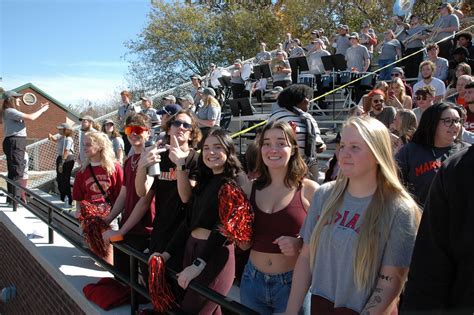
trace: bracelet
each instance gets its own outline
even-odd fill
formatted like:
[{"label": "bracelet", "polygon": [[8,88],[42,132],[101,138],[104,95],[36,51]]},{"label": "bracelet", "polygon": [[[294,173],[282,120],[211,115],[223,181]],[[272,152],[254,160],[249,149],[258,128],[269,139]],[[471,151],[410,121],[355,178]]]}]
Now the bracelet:
[{"label": "bracelet", "polygon": [[199,258],[196,258],[193,263],[194,266],[201,270],[205,269],[206,263],[203,259]]}]

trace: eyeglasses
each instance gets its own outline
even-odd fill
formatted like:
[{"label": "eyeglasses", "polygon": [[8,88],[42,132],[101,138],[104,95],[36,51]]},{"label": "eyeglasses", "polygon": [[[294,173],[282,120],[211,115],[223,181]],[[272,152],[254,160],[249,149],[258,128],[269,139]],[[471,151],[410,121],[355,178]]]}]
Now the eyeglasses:
[{"label": "eyeglasses", "polygon": [[452,124],[460,124],[464,121],[461,119],[444,118],[440,118],[440,121],[442,121],[445,127],[450,127],[454,125]]},{"label": "eyeglasses", "polygon": [[192,125],[186,122],[184,122],[180,120],[176,120],[172,122],[171,125],[177,128],[181,127],[182,125],[184,129],[188,130],[192,128]]},{"label": "eyeglasses", "polygon": [[418,101],[422,100],[426,100],[428,96],[426,95],[424,95],[420,96],[422,95],[417,95],[415,99]]},{"label": "eyeglasses", "polygon": [[124,129],[124,131],[126,135],[130,135],[133,133],[137,134],[138,135],[142,134],[144,132],[149,130],[148,128],[140,126],[130,125],[132,126],[126,126]]},{"label": "eyeglasses", "polygon": [[384,100],[382,99],[374,99],[373,98],[372,103],[377,104],[383,104],[384,102]]}]

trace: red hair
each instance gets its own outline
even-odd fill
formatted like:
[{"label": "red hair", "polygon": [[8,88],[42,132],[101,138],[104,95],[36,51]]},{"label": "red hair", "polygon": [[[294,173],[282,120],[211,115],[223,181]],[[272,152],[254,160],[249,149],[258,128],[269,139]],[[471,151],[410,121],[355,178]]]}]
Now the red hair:
[{"label": "red hair", "polygon": [[374,89],[376,90],[372,90],[368,95],[369,98],[371,98],[376,95],[380,95],[384,97],[385,99],[385,94],[382,90],[378,89]]}]

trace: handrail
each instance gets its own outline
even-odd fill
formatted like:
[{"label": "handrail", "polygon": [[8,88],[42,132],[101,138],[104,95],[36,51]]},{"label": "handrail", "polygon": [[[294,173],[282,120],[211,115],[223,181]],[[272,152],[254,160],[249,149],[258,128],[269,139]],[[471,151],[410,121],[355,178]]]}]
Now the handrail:
[{"label": "handrail", "polygon": [[[106,270],[116,276],[131,288],[131,314],[135,314],[135,312],[138,308],[136,292],[150,300],[150,296],[145,288],[137,283],[137,271],[136,264],[132,263],[130,271],[130,277],[123,275],[112,266],[108,264],[101,258],[94,253],[82,242],[78,241],[73,237],[59,228],[52,214],[60,215],[61,217],[69,219],[68,216],[62,215],[62,209],[58,207],[49,201],[44,199],[36,193],[27,188],[21,186],[4,175],[0,174],[0,178],[13,185],[14,190],[19,189],[24,191],[28,194],[29,198],[39,202],[48,208],[48,217],[45,218],[40,212],[43,212],[31,206],[31,203],[24,203],[14,192],[10,194],[4,188],[0,188],[7,196],[13,200],[14,211],[17,203],[22,205],[40,219],[47,225],[50,232],[48,242],[52,243],[52,231],[57,233],[81,251],[88,255],[98,263]],[[252,315],[258,313],[239,303],[193,280],[188,287],[208,299],[237,314],[247,314]],[[115,248],[130,256],[132,262],[140,262],[148,265],[148,259],[146,255],[138,251],[132,247],[123,243],[111,243]],[[177,272],[167,267],[167,275],[174,280],[178,280],[176,276]]]}]

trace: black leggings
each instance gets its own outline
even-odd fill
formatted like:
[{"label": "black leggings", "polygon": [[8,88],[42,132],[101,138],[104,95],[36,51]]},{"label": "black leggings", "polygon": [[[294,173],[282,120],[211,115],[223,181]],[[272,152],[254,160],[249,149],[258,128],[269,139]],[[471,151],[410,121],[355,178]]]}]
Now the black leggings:
[{"label": "black leggings", "polygon": [[[12,180],[16,181],[23,178],[25,166],[25,161],[26,141],[26,137],[9,136],[11,137],[5,137],[3,143],[3,150],[5,154],[7,162],[8,178]],[[9,184],[8,183],[7,188],[9,193],[13,195],[14,189],[13,185]]]},{"label": "black leggings", "polygon": [[58,156],[56,160],[56,169],[57,175],[56,180],[58,185],[58,189],[60,193],[60,198],[63,202],[65,199],[65,197],[68,197],[68,202],[70,206],[72,204],[72,200],[70,180],[72,171],[74,165],[74,161],[73,159],[63,162],[63,171],[60,173],[58,169],[59,164],[62,159],[62,156]]}]

